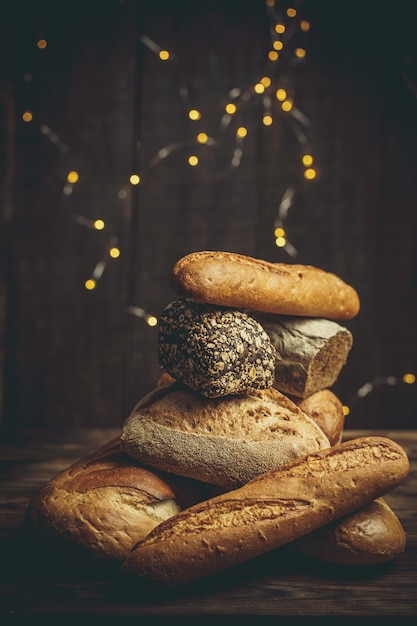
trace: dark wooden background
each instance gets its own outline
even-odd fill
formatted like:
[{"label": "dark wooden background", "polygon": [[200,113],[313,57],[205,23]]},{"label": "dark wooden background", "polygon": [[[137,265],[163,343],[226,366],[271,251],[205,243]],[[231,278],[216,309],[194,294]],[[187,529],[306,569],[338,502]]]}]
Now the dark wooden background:
[{"label": "dark wooden background", "polygon": [[[170,270],[178,257],[197,249],[226,249],[274,261],[312,264],[336,273],[356,287],[363,303],[359,317],[346,324],[354,335],[354,347],[334,389],[351,410],[345,425],[351,428],[416,428],[416,386],[402,382],[404,372],[416,373],[416,282],[417,132],[416,41],[413,31],[413,2],[393,8],[390,3],[373,0],[338,3],[318,0],[294,3],[299,15],[311,21],[311,32],[294,36],[287,49],[305,45],[308,57],[299,65],[284,57],[273,80],[289,80],[294,87],[294,104],[310,121],[304,129],[313,150],[319,177],[311,182],[304,181],[297,121],[274,108],[274,124],[263,127],[261,98],[250,97],[223,133],[218,127],[228,92],[235,87],[250,89],[265,72],[266,55],[271,46],[269,15],[264,0],[90,1],[53,2],[16,0],[1,21],[1,165],[0,382],[3,431],[24,428],[119,427],[139,398],[152,387],[159,374],[156,353],[157,330],[133,312],[157,315],[175,296],[169,285]],[[275,246],[273,231],[281,198],[289,186],[296,191],[284,225],[297,256]],[[234,149],[234,130],[241,124],[249,129],[239,167],[228,168]],[[108,260],[95,290],[87,291],[83,285],[101,259]],[[195,134],[202,129],[216,138],[216,146],[195,146]],[[176,54],[171,62],[160,62],[150,41]],[[113,260],[104,255],[110,241],[119,244],[121,257]],[[161,148],[179,142],[169,157],[154,161]],[[202,111],[202,119],[195,124],[186,115],[191,106]],[[192,151],[200,155],[200,166],[191,169],[186,158]],[[100,217],[107,227],[98,232],[85,224]],[[70,170],[79,172],[79,182],[70,186],[65,178]],[[128,180],[133,172],[141,173],[141,184],[133,187]],[[26,109],[34,114],[30,124],[21,119]],[[48,46],[40,51],[35,43],[44,36]],[[357,392],[370,382],[370,391],[360,398]],[[276,9],[290,5],[276,0]]]}]

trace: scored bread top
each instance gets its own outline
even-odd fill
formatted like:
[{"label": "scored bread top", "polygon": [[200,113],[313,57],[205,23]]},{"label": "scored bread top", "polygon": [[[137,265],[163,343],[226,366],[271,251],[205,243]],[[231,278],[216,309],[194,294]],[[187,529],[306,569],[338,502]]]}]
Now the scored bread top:
[{"label": "scored bread top", "polygon": [[356,316],[361,305],[356,290],[336,275],[313,266],[297,264],[273,263],[239,254],[220,251],[201,251],[188,254],[176,262],[171,273],[171,285],[178,295],[196,301],[286,315],[294,315],[344,320],[350,319]]},{"label": "scored bread top", "polygon": [[239,486],[261,473],[301,456],[330,446],[328,438],[312,419],[305,414],[290,400],[275,389],[255,390],[239,395],[208,399],[177,382],[167,387],[157,389],[140,402],[123,425],[121,439],[123,445],[128,454],[153,467],[227,488]]}]

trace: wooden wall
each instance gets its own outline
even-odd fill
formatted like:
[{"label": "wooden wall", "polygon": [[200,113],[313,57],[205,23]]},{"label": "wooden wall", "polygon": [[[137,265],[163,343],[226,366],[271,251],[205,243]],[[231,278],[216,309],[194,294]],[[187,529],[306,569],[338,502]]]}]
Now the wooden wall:
[{"label": "wooden wall", "polygon": [[[273,79],[293,85],[295,107],[309,120],[307,124],[283,113],[273,98],[273,125],[262,125],[262,98],[254,98],[251,88],[266,71],[266,56],[271,47],[270,16],[263,0],[190,2],[115,0],[61,3],[17,1],[4,26],[1,74],[1,187],[0,364],[4,429],[38,427],[119,426],[139,398],[151,388],[159,374],[156,353],[157,332],[137,311],[157,316],[175,295],[169,287],[170,270],[177,259],[195,249],[226,249],[275,261],[313,264],[338,274],[358,289],[363,306],[358,317],[347,324],[354,337],[354,347],[334,391],[352,408],[346,424],[353,428],[412,428],[416,426],[416,387],[402,382],[403,373],[416,371],[416,131],[415,44],[408,15],[388,14],[380,1],[334,3],[324,0],[297,2],[298,13],[311,21],[311,31],[294,35],[286,50],[305,45],[307,58],[295,65],[293,53],[271,68]],[[290,187],[296,193],[284,224],[296,257],[276,246],[273,233],[281,198]],[[220,126],[227,94],[237,86],[249,94],[227,127]],[[317,180],[305,181],[300,158],[303,148],[300,130],[311,146],[318,172]],[[239,167],[230,167],[237,127],[248,127]],[[84,283],[102,261],[106,264],[94,290],[85,290]],[[213,146],[196,145],[195,136],[202,129],[216,140]],[[152,47],[156,44],[174,53],[172,60],[162,63]],[[192,106],[203,112],[201,120],[193,123],[186,114]],[[191,152],[200,155],[200,165],[192,169],[186,159]],[[112,260],[106,252],[113,243],[120,248],[121,256]],[[105,220],[105,230],[90,228],[95,219]],[[134,186],[129,180],[131,173],[141,174],[141,184]],[[72,169],[80,175],[72,185],[65,179]],[[357,392],[370,382],[370,392],[360,399]],[[26,109],[34,113],[31,123],[21,120]],[[35,45],[41,36],[48,42],[44,50]],[[160,149],[175,149],[162,159]]]}]

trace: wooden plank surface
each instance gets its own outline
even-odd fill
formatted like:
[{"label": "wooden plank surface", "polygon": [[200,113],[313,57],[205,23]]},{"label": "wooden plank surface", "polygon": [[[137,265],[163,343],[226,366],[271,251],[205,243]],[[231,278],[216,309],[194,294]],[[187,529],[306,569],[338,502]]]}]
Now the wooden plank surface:
[{"label": "wooden plank surface", "polygon": [[139,623],[139,618],[152,618],[152,623],[173,623],[177,618],[182,623],[220,621],[227,623],[256,619],[267,621],[284,617],[291,622],[316,619],[322,623],[325,618],[340,620],[378,618],[378,624],[394,617],[404,623],[417,615],[417,534],[416,530],[417,452],[417,431],[346,431],[345,438],[374,434],[387,436],[401,444],[410,456],[411,471],[407,479],[387,496],[386,500],[398,515],[407,534],[406,551],[392,563],[370,568],[338,568],[321,565],[292,557],[284,548],[204,580],[165,593],[141,582],[129,583],[115,570],[88,571],[78,567],[64,567],[35,556],[34,548],[26,544],[22,526],[27,504],[41,486],[58,472],[119,434],[116,429],[75,430],[65,434],[33,432],[17,433],[0,447],[0,546],[0,622],[9,619],[12,624],[29,616],[72,621],[80,616],[97,617],[102,622],[115,617]]}]

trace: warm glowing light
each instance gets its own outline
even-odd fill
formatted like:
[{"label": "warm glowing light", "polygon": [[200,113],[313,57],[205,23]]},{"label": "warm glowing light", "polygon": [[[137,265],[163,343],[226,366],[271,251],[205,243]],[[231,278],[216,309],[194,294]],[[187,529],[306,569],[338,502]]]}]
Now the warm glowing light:
[{"label": "warm glowing light", "polygon": [[268,126],[272,125],[273,121],[272,116],[268,115],[264,115],[262,120],[264,125],[267,126]]},{"label": "warm glowing light", "polygon": [[275,6],[275,0],[266,0],[266,6],[270,8],[271,8]]},{"label": "warm glowing light", "polygon": [[282,227],[278,227],[274,230],[274,234],[276,238],[280,238],[285,236],[285,232],[283,228]]},{"label": "warm glowing light", "polygon": [[86,289],[89,290],[94,290],[96,286],[96,281],[93,279],[87,279],[84,284]]},{"label": "warm glowing light", "polygon": [[77,183],[79,179],[79,175],[78,172],[74,171],[70,171],[67,175],[67,182],[73,184]]},{"label": "warm glowing light", "polygon": [[188,114],[188,115],[191,120],[196,121],[201,119],[201,112],[195,109],[191,109]]},{"label": "warm glowing light", "polygon": [[242,126],[237,129],[236,134],[239,138],[243,138],[247,136],[247,130],[246,128]]},{"label": "warm glowing light", "polygon": [[296,16],[297,15],[297,11],[293,8],[288,8],[287,11],[287,15],[292,18]]},{"label": "warm glowing light", "polygon": [[37,47],[40,49],[45,49],[47,46],[47,41],[44,39],[39,39],[37,42]]},{"label": "warm glowing light", "polygon": [[273,62],[278,60],[279,56],[277,52],[274,50],[273,50],[268,53],[268,59]]},{"label": "warm glowing light", "polygon": [[306,50],[302,48],[296,48],[295,52],[295,56],[300,59],[301,59],[305,58],[306,54]]},{"label": "warm glowing light", "polygon": [[98,219],[94,221],[93,225],[96,230],[103,230],[105,227],[105,223],[102,219]]},{"label": "warm glowing light", "polygon": [[310,29],[310,23],[306,20],[302,20],[300,23],[300,29],[304,32],[308,32]]},{"label": "warm glowing light", "polygon": [[287,99],[282,102],[282,107],[283,111],[287,112],[291,111],[293,107],[293,103],[292,101]]},{"label": "warm glowing light", "polygon": [[279,40],[275,40],[273,43],[273,48],[278,51],[282,50],[284,46],[283,42]]},{"label": "warm glowing light", "polygon": [[190,157],[189,155],[188,161],[189,165],[193,167],[198,165],[199,161],[197,156],[193,155],[191,155]]},{"label": "warm glowing light", "polygon": [[254,91],[259,94],[263,93],[265,90],[265,88],[263,84],[261,83],[257,83],[254,87]]},{"label": "warm glowing light", "polygon": [[115,247],[111,247],[109,250],[109,255],[110,257],[115,259],[119,257],[121,253],[119,248]]},{"label": "warm glowing light", "polygon": [[276,246],[279,247],[285,247],[286,243],[286,241],[285,237],[277,237],[275,241]]},{"label": "warm glowing light", "polygon": [[22,115],[22,118],[24,122],[31,122],[33,118],[33,114],[29,111],[25,111]]},{"label": "warm glowing light", "polygon": [[202,144],[206,143],[208,140],[208,136],[206,133],[202,132],[197,135],[197,141]]},{"label": "warm glowing light", "polygon": [[286,100],[287,96],[287,93],[285,89],[281,88],[279,88],[276,92],[276,98],[277,100],[282,102]]},{"label": "warm glowing light", "polygon": [[304,154],[302,158],[302,162],[305,167],[308,167],[312,165],[313,163],[313,159],[312,155],[308,154]]},{"label": "warm glowing light", "polygon": [[136,174],[132,174],[129,179],[130,183],[133,185],[138,185],[140,182],[140,176]]},{"label": "warm glowing light", "polygon": [[283,34],[285,31],[285,25],[281,23],[277,23],[275,26],[275,32],[279,34]]},{"label": "warm glowing light", "polygon": [[343,406],[342,408],[343,412],[344,416],[350,415],[349,414],[350,412],[350,408],[348,406],[344,405]]},{"label": "warm glowing light", "polygon": [[260,83],[266,88],[268,88],[271,84],[271,78],[267,76],[265,76],[261,78]]},{"label": "warm glowing light", "polygon": [[163,61],[165,61],[169,59],[170,58],[170,54],[169,51],[165,50],[161,50],[159,53],[159,58]]},{"label": "warm glowing light", "polygon": [[316,178],[317,173],[315,169],[313,168],[307,168],[304,173],[304,177],[308,180],[312,180],[315,178]]},{"label": "warm glowing light", "polygon": [[232,103],[234,102],[229,102],[225,107],[226,111],[229,115],[233,115],[233,113],[236,113],[236,105]]},{"label": "warm glowing light", "polygon": [[407,373],[403,375],[403,381],[407,384],[414,384],[416,379],[414,374],[410,373]]},{"label": "warm glowing light", "polygon": [[155,327],[158,323],[157,317],[150,315],[146,318],[146,323],[151,327]]}]

